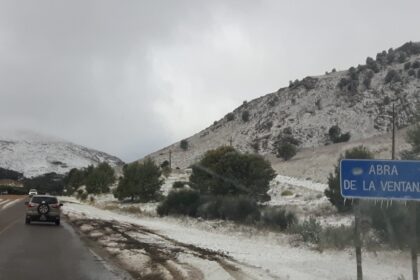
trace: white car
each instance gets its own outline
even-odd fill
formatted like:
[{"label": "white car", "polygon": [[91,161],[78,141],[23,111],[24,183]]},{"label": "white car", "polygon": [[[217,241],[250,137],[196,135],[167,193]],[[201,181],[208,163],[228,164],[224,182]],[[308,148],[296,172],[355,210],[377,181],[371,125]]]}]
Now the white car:
[{"label": "white car", "polygon": [[30,189],[28,194],[30,195],[28,196],[33,196],[38,194],[37,190],[35,189]]}]

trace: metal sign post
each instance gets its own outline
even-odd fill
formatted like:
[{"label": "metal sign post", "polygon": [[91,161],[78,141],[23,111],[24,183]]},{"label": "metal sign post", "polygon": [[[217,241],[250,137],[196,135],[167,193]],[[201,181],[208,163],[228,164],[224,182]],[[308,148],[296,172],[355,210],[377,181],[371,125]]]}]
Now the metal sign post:
[{"label": "metal sign post", "polygon": [[357,276],[357,280],[363,280],[362,263],[361,247],[360,228],[360,209],[359,200],[355,198],[354,202],[355,212],[355,250],[356,256]]},{"label": "metal sign post", "polygon": [[409,201],[410,213],[411,234],[412,239],[410,243],[411,251],[413,274],[413,280],[418,280],[417,259],[416,200],[420,200],[420,161],[388,160],[365,160],[343,159],[340,163],[340,185],[341,193],[344,198],[356,199],[355,212],[355,239],[357,266],[357,279],[362,280],[362,274],[359,225],[359,211],[358,199],[373,199],[394,200]]}]

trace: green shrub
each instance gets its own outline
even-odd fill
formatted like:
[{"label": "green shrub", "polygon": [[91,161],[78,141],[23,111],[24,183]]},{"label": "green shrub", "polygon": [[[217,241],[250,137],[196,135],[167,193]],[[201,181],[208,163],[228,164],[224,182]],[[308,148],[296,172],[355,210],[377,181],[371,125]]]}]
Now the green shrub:
[{"label": "green shrub", "polygon": [[401,78],[399,74],[396,70],[392,69],[388,71],[385,77],[385,83],[392,83],[401,81]]},{"label": "green shrub", "polygon": [[372,70],[368,70],[366,73],[365,77],[363,81],[364,86],[368,89],[370,88],[372,77],[373,79],[374,73]]},{"label": "green shrub", "polygon": [[306,219],[303,223],[298,224],[294,224],[291,228],[291,232],[297,234],[299,234],[304,242],[309,242],[315,244],[319,244],[321,239],[322,229],[321,225],[314,217],[310,217],[307,221]]},{"label": "green shrub", "polygon": [[419,78],[420,80],[420,69],[418,69],[417,74],[417,78]]},{"label": "green shrub", "polygon": [[319,247],[323,249],[326,248],[330,248],[343,249],[353,245],[354,237],[354,227],[347,227],[342,225],[339,227],[333,227],[329,226],[325,228],[323,228],[321,234],[320,233]]},{"label": "green shrub", "polygon": [[179,181],[175,181],[172,186],[174,189],[179,189],[184,187],[186,183],[187,182]]},{"label": "green shrub", "polygon": [[407,57],[406,53],[404,52],[400,52],[398,59],[399,64],[400,63],[404,63],[406,61]]},{"label": "green shrub", "polygon": [[290,227],[289,232],[300,235],[303,241],[311,243],[316,245],[319,250],[322,250],[327,248],[342,249],[353,245],[354,239],[354,227],[352,226],[350,227],[342,225],[338,227],[326,226],[328,227],[322,227],[320,223],[313,217],[310,218],[299,224],[294,224]]},{"label": "green shrub", "polygon": [[160,165],[160,166],[162,169],[170,166],[168,165],[170,164],[168,160],[164,160]]},{"label": "green shrub", "polygon": [[293,194],[294,193],[289,190],[284,190],[283,192],[282,190],[281,196],[292,196]]},{"label": "green shrub", "polygon": [[416,60],[415,62],[412,62],[414,63],[410,66],[414,69],[420,68],[420,61]]},{"label": "green shrub", "polygon": [[277,149],[277,157],[281,157],[282,158],[286,161],[294,157],[297,153],[297,148],[295,145],[288,143],[282,143],[284,144],[280,144],[280,145]]},{"label": "green shrub", "polygon": [[180,190],[175,190],[171,191],[165,199],[161,202],[157,208],[157,212],[160,216],[171,215],[186,215],[190,216],[195,217],[197,212],[197,209],[200,203],[200,196],[198,192],[194,190],[186,189],[182,189]]},{"label": "green shrub", "polygon": [[366,62],[367,67],[373,71],[373,72],[377,73],[379,72],[379,68],[378,65],[374,59],[370,57],[367,57]]},{"label": "green shrub", "polygon": [[228,113],[226,116],[227,121],[230,122],[228,121],[233,121],[235,118],[234,114],[232,113]]},{"label": "green shrub", "polygon": [[188,150],[189,144],[188,140],[185,139],[181,141],[180,144],[180,148],[185,151]]},{"label": "green shrub", "polygon": [[261,216],[261,222],[265,225],[272,227],[278,228],[282,230],[284,230],[295,224],[296,224],[297,220],[296,215],[292,212],[286,210],[282,207],[267,207],[262,211]]},{"label": "green shrub", "polygon": [[406,70],[410,69],[411,65],[411,62],[406,62],[404,65],[404,70]]},{"label": "green shrub", "polygon": [[248,122],[250,117],[250,115],[249,111],[246,110],[242,112],[242,119],[244,122]]},{"label": "green shrub", "polygon": [[409,55],[413,55],[420,54],[420,44],[418,43],[414,43],[410,41],[402,45],[402,46],[396,49],[399,51],[401,51],[406,53]]},{"label": "green shrub", "polygon": [[244,154],[239,152],[232,147],[228,146],[224,146],[217,149],[208,151],[198,163],[192,166],[192,173],[190,177],[190,186],[205,195],[244,195],[252,197],[259,201],[265,201],[270,198],[267,194],[270,181],[275,177],[275,173],[269,162],[259,155],[253,154]]},{"label": "green shrub", "polygon": [[337,125],[335,125],[329,128],[328,134],[330,139],[333,143],[338,143],[350,141],[349,140],[351,136],[349,132],[342,134],[341,132],[341,128]]},{"label": "green shrub", "polygon": [[84,192],[83,191],[79,197],[80,200],[85,201],[88,197],[88,193]]},{"label": "green shrub", "polygon": [[108,163],[104,162],[98,165],[97,167],[93,167],[92,169],[88,169],[89,171],[85,178],[86,190],[88,193],[92,193],[96,194],[101,193],[106,193],[110,191],[109,186],[113,184],[116,179],[114,170]]},{"label": "green shrub", "polygon": [[202,203],[198,208],[197,212],[197,216],[207,219],[218,219],[229,220],[238,222],[242,222],[253,223],[258,220],[260,216],[260,212],[257,204],[255,200],[251,198],[244,196],[208,196]]},{"label": "green shrub", "polygon": [[409,69],[407,73],[408,73],[409,76],[414,76],[415,78],[416,74],[414,69]]},{"label": "green shrub", "polygon": [[135,162],[124,166],[123,170],[124,176],[119,182],[118,186],[114,193],[115,197],[121,200],[125,198],[131,198],[131,200],[138,198],[142,201],[147,202],[153,200],[157,200],[160,196],[160,189],[163,182],[160,178],[162,172],[158,166],[149,158],[140,163],[141,162]]}]

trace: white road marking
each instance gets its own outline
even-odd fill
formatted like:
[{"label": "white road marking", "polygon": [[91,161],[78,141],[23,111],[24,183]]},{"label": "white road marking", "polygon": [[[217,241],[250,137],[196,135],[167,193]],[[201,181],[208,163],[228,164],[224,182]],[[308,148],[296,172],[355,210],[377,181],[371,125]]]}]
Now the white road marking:
[{"label": "white road marking", "polygon": [[4,210],[14,204],[20,201],[20,199],[15,199],[17,200],[7,200],[4,202],[0,202],[0,210]]},{"label": "white road marking", "polygon": [[2,200],[4,201],[0,201],[0,206],[7,203],[9,200]]}]

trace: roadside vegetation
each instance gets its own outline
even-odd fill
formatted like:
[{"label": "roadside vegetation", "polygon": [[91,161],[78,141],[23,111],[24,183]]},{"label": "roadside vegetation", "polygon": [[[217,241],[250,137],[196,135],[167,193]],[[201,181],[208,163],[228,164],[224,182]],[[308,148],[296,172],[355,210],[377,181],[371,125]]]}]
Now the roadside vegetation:
[{"label": "roadside vegetation", "polygon": [[160,189],[163,183],[161,178],[162,172],[160,168],[156,165],[154,161],[150,159],[147,159],[143,162],[135,162],[124,166],[123,170],[124,176],[120,180],[117,187],[114,192],[114,196],[120,200],[128,198],[132,201],[137,200],[143,202],[147,202],[160,199],[161,197]]},{"label": "roadside vegetation", "polygon": [[275,177],[275,173],[268,161],[258,155],[241,153],[228,145],[217,149],[208,151],[198,163],[192,166],[192,172],[188,185],[176,182],[175,187],[160,204],[157,209],[158,214],[162,216],[169,215],[183,215],[211,220],[219,219],[276,228],[283,230],[296,223],[297,219],[294,213],[287,211],[281,207],[269,207],[262,204],[270,199],[267,193],[270,181]]},{"label": "roadside vegetation", "polygon": [[110,190],[110,186],[115,183],[116,179],[114,170],[108,163],[104,162],[97,165],[96,167],[92,165],[88,166],[87,168],[79,169],[74,168],[70,170],[64,178],[63,182],[69,195],[74,193],[77,189],[81,186],[85,186],[86,193],[91,194],[95,194],[108,193]]}]

